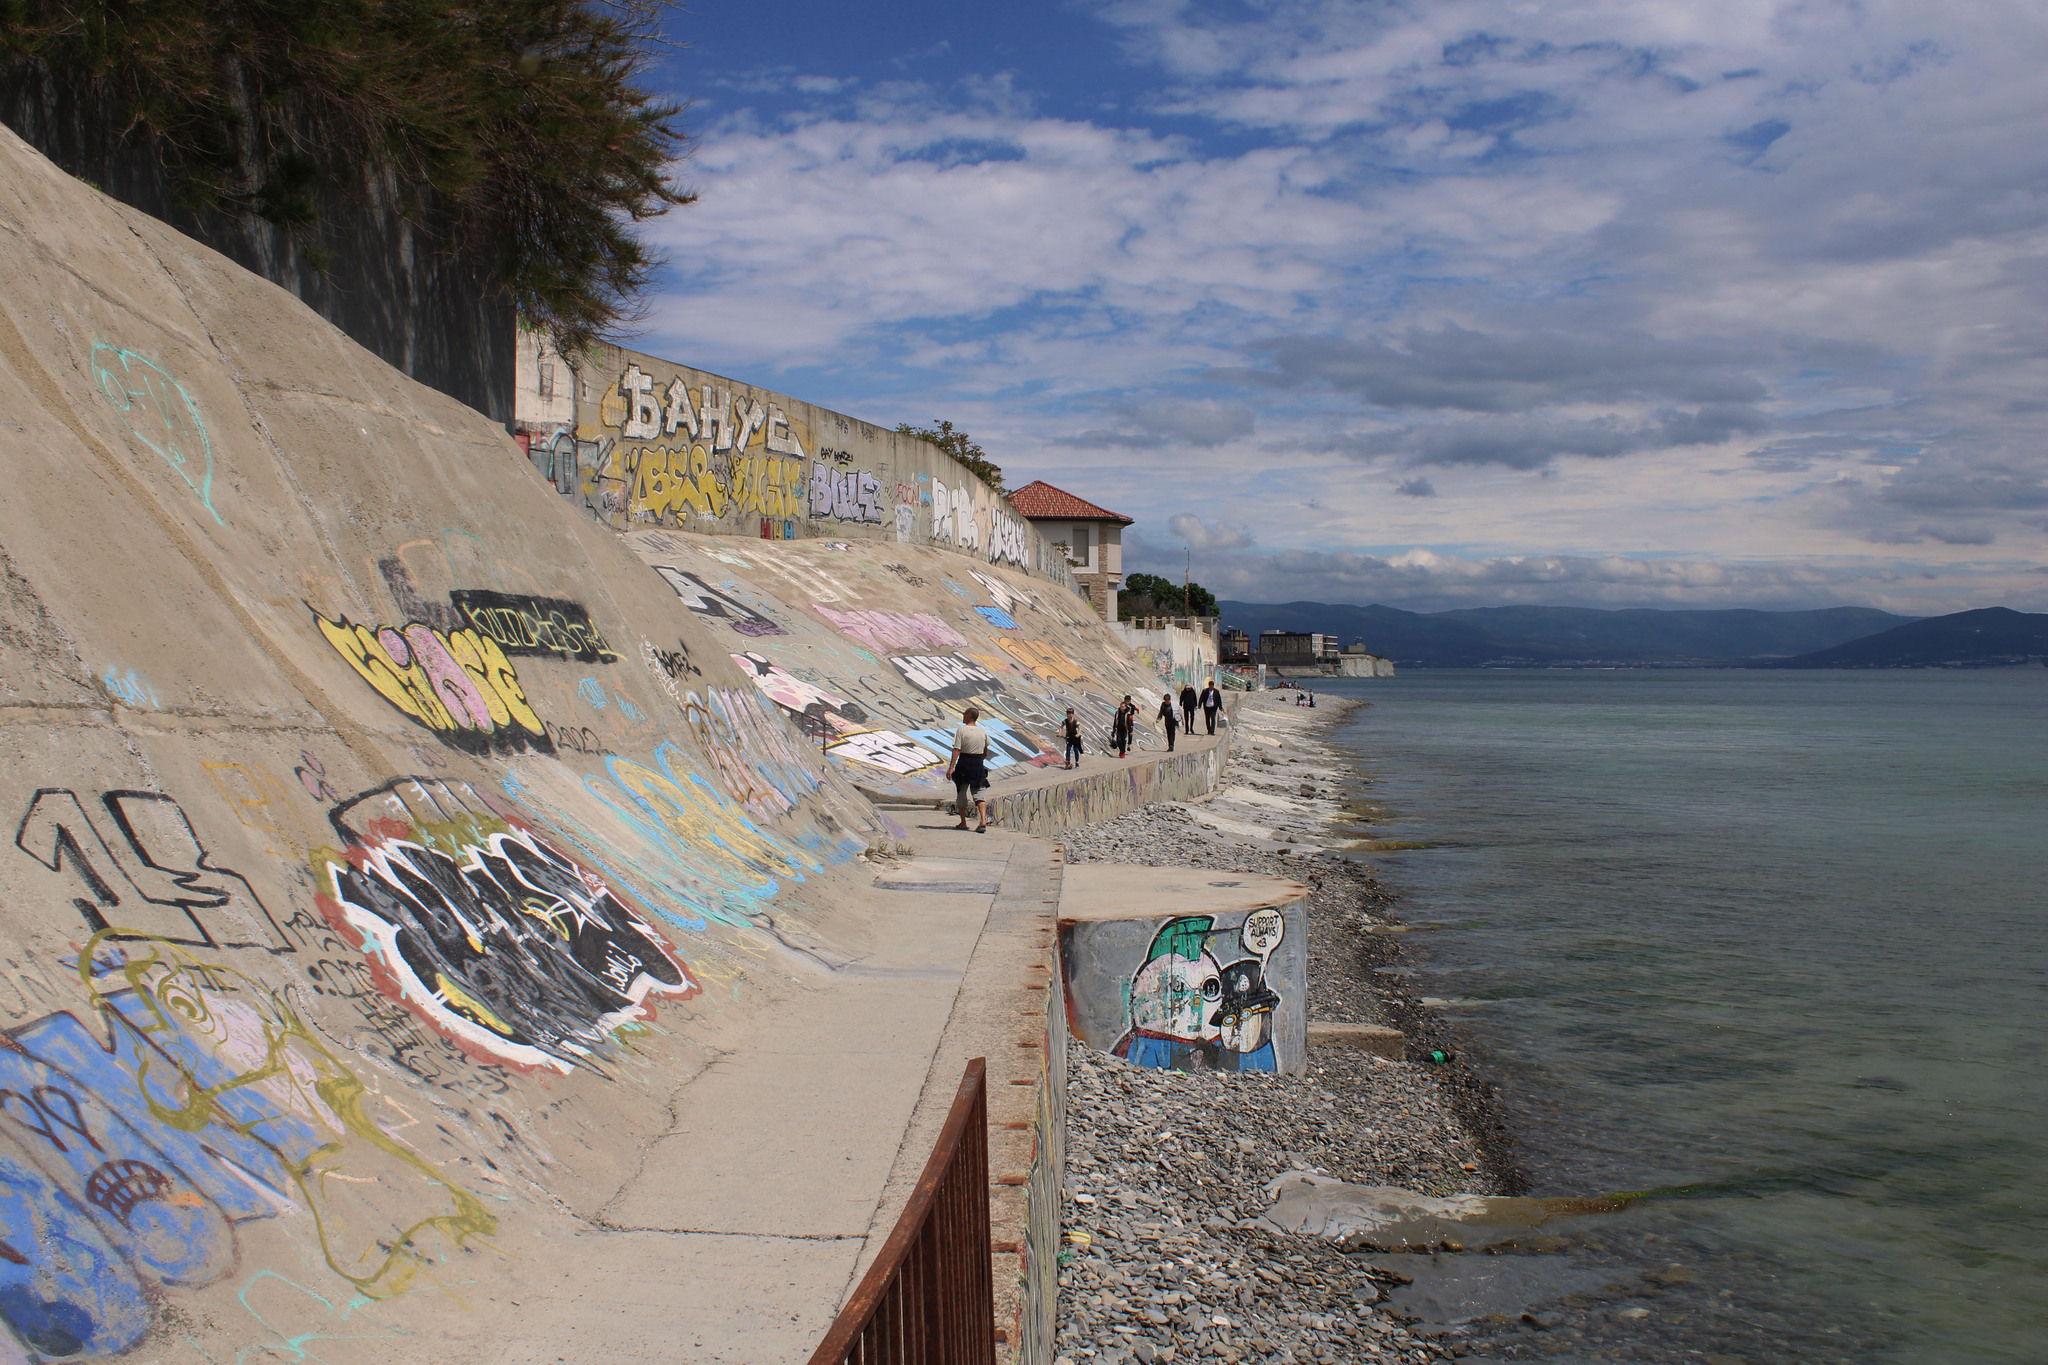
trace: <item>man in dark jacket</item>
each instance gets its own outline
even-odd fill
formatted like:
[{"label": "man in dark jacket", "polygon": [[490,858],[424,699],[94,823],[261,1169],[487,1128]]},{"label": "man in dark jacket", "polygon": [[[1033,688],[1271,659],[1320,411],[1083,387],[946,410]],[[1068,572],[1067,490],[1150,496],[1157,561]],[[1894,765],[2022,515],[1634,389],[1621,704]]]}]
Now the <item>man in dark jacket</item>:
[{"label": "man in dark jacket", "polygon": [[1175,749],[1175,739],[1178,726],[1178,718],[1175,711],[1174,699],[1170,693],[1162,695],[1161,705],[1157,714],[1165,730],[1168,753]]},{"label": "man in dark jacket", "polygon": [[1183,717],[1183,726],[1189,733],[1193,733],[1198,699],[1196,691],[1191,683],[1184,686],[1179,695],[1179,699]]},{"label": "man in dark jacket", "polygon": [[1223,698],[1213,679],[1206,684],[1199,697],[1199,703],[1205,719],[1208,735],[1215,735],[1218,715],[1223,705]]}]

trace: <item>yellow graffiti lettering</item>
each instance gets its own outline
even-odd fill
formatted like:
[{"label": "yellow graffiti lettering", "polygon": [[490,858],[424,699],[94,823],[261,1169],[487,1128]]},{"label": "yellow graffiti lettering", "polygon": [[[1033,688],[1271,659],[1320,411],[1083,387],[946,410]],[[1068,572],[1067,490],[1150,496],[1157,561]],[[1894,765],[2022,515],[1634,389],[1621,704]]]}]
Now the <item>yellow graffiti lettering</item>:
[{"label": "yellow graffiti lettering", "polygon": [[800,460],[769,455],[744,457],[736,456],[732,459],[732,497],[738,511],[743,514],[782,518],[804,517],[808,512],[808,487]]},{"label": "yellow graffiti lettering", "polygon": [[493,747],[506,739],[523,748],[529,741],[507,727],[515,726],[546,744],[546,727],[530,705],[510,661],[496,642],[472,627],[447,634],[415,622],[401,630],[387,626],[375,630],[340,619],[328,620],[315,609],[312,614],[323,637],[389,703],[414,721],[444,737],[472,747],[480,743]]},{"label": "yellow graffiti lettering", "polygon": [[708,453],[703,445],[693,445],[684,451],[642,446],[633,462],[637,469],[632,502],[637,511],[658,517],[673,514],[679,518],[691,512],[715,518],[724,511],[725,495],[710,470]]}]

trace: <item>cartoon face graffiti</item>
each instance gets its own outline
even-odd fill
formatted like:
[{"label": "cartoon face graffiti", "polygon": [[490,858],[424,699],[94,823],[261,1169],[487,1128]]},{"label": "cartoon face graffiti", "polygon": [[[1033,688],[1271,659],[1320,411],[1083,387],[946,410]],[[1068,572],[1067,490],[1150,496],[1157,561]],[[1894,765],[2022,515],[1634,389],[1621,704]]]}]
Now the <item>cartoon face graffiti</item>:
[{"label": "cartoon face graffiti", "polygon": [[[1185,1070],[1276,1071],[1271,1019],[1281,997],[1266,984],[1263,955],[1280,941],[1280,929],[1257,912],[1240,928],[1217,930],[1212,916],[1188,916],[1173,920],[1159,930],[1129,986],[1130,1030],[1113,1051],[1133,1064]],[[1245,948],[1262,954],[1257,957],[1237,957]]]}]

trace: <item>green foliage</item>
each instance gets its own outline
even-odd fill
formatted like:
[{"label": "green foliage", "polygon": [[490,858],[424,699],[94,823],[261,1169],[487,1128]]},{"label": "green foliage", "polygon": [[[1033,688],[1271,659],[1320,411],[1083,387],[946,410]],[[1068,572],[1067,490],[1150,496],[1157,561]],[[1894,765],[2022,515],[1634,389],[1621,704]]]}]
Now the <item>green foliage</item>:
[{"label": "green foliage", "polygon": [[1003,469],[991,461],[984,450],[963,431],[956,430],[950,421],[939,420],[933,427],[917,427],[901,423],[896,430],[899,434],[912,436],[932,443],[964,465],[993,490],[1003,492]]},{"label": "green foliage", "polygon": [[574,352],[626,317],[658,265],[633,225],[695,198],[668,180],[668,165],[684,148],[678,107],[653,97],[639,82],[657,46],[666,0],[68,0],[0,0],[0,72],[40,72],[147,143],[164,165],[176,201],[190,210],[256,214],[298,234],[316,235],[321,206],[336,196],[396,191],[401,212],[433,230],[441,245],[487,261],[524,315]]},{"label": "green foliage", "polygon": [[1197,584],[1182,584],[1157,575],[1142,573],[1132,573],[1125,576],[1118,606],[1118,620],[1126,620],[1153,617],[1214,616],[1218,614],[1217,601],[1214,594]]}]

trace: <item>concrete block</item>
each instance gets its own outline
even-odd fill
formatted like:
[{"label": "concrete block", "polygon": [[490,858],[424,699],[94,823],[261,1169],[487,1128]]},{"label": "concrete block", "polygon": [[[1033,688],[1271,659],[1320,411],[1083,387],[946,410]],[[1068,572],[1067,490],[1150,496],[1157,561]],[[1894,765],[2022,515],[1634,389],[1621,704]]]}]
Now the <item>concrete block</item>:
[{"label": "concrete block", "polygon": [[1312,1021],[1307,1024],[1307,1040],[1310,1047],[1340,1048],[1367,1052],[1396,1061],[1405,1059],[1406,1035],[1386,1026],[1361,1023],[1330,1021]]},{"label": "concrete block", "polygon": [[1067,868],[1061,909],[1060,943],[1070,1029],[1085,1045],[1138,1064],[1185,1070],[1299,1072],[1304,1068],[1307,945],[1306,886],[1282,879],[1195,869],[1083,864]]}]

